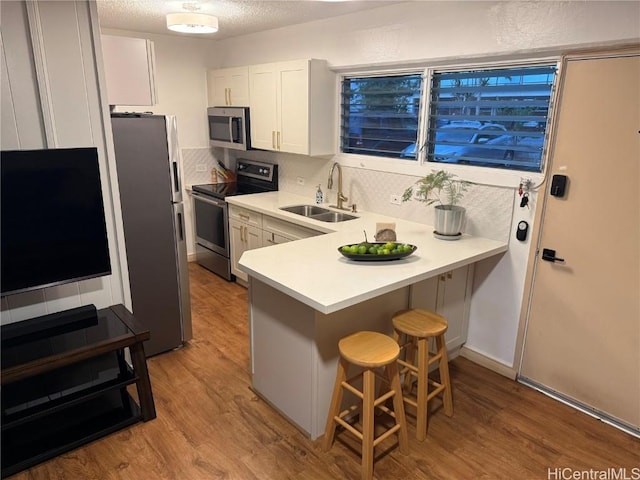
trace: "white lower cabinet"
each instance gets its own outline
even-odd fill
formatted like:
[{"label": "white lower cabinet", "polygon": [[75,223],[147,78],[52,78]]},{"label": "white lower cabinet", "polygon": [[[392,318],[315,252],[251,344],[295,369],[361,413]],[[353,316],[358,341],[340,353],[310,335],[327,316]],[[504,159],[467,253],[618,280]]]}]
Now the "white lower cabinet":
[{"label": "white lower cabinet", "polygon": [[262,238],[263,246],[273,245],[290,242],[295,240],[295,239],[285,236],[264,230],[263,229],[263,234]]},{"label": "white lower cabinet", "polygon": [[411,308],[419,308],[434,311],[445,317],[448,323],[448,329],[445,335],[447,348],[450,352],[458,350],[467,340],[468,322],[473,281],[473,265],[456,269],[413,285],[411,289]]},{"label": "white lower cabinet", "polygon": [[239,268],[239,259],[245,251],[266,246],[289,242],[322,234],[323,233],[308,228],[249,210],[244,208],[231,205],[229,209],[229,228],[231,256],[231,273],[243,283],[248,282],[248,275]]},{"label": "white lower cabinet", "polygon": [[288,241],[298,240],[323,234],[321,232],[286,221],[265,215],[263,218],[264,244],[266,246],[270,244],[286,243]]},{"label": "white lower cabinet", "polygon": [[231,257],[232,261],[231,266],[231,272],[238,278],[247,282],[248,280],[248,275],[237,267],[240,258],[245,251],[261,247],[262,245],[262,230],[256,227],[237,220],[230,220],[230,239]]},{"label": "white lower cabinet", "polygon": [[244,282],[248,282],[248,275],[237,267],[240,258],[245,251],[261,247],[262,245],[262,214],[232,205],[230,205],[229,212],[229,227],[231,258],[231,273]]}]

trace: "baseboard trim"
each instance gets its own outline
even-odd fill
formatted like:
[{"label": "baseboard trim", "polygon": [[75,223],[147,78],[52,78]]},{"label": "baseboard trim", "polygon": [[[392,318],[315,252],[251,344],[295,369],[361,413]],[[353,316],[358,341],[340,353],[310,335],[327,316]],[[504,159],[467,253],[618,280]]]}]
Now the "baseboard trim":
[{"label": "baseboard trim", "polygon": [[460,350],[460,356],[488,369],[493,371],[510,379],[515,380],[517,376],[517,371],[514,369],[496,360],[464,346]]},{"label": "baseboard trim", "polygon": [[195,262],[197,260],[196,253],[191,253],[187,255],[187,261],[190,262]]}]

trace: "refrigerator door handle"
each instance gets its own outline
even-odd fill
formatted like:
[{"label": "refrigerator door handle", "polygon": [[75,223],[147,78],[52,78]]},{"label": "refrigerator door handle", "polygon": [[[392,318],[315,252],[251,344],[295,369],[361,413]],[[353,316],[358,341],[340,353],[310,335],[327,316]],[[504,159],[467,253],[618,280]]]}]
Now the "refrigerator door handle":
[{"label": "refrigerator door handle", "polygon": [[175,160],[172,162],[173,174],[174,192],[179,193],[180,191],[180,184],[179,173],[178,164]]},{"label": "refrigerator door handle", "polygon": [[182,212],[178,212],[177,215],[178,234],[178,238],[180,242],[185,240],[184,235],[184,228],[183,217]]},{"label": "refrigerator door handle", "polygon": [[175,116],[170,115],[166,115],[165,120],[167,132],[167,138],[169,155],[170,169],[169,173],[170,177],[172,192],[172,203],[178,203],[182,201],[181,182],[180,150],[178,145],[177,124]]},{"label": "refrigerator door handle", "polygon": [[187,253],[186,240],[184,236],[184,207],[183,203],[173,204],[175,223],[176,249],[179,283],[180,307],[182,314],[182,342],[192,339],[192,327],[190,307],[190,299],[188,269],[188,257]]}]

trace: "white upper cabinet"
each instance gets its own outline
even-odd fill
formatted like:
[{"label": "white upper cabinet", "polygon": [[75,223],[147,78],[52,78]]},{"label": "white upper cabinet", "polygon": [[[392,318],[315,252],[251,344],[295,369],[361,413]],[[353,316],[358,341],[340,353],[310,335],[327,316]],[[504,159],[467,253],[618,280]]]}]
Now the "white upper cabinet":
[{"label": "white upper cabinet", "polygon": [[101,35],[108,100],[109,105],[151,106],[157,104],[155,81],[155,63],[153,42],[146,39]]},{"label": "white upper cabinet", "polygon": [[208,107],[225,106],[249,106],[249,90],[248,67],[243,67],[227,68],[208,71],[207,77],[208,89]]},{"label": "white upper cabinet", "polygon": [[329,70],[325,60],[299,60],[249,66],[249,78],[251,134],[252,147],[262,149],[309,155],[327,155],[335,153],[335,99],[336,87],[335,74]]}]

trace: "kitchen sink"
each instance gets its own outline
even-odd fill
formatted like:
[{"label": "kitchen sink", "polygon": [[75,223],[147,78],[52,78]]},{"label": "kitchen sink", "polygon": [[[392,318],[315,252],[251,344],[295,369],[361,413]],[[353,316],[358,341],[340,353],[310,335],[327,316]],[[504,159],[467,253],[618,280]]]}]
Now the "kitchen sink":
[{"label": "kitchen sink", "polygon": [[307,217],[314,215],[325,213],[332,213],[328,209],[320,207],[313,205],[294,205],[287,207],[280,207],[281,210],[300,215]]},{"label": "kitchen sink", "polygon": [[294,206],[283,207],[279,208],[282,210],[316,220],[326,222],[340,222],[359,218],[356,216],[341,212],[335,212],[325,208],[314,205],[292,205]]},{"label": "kitchen sink", "polygon": [[359,217],[341,212],[335,212],[329,211],[329,212],[317,214],[310,217],[316,220],[327,222],[340,222],[355,219]]}]

